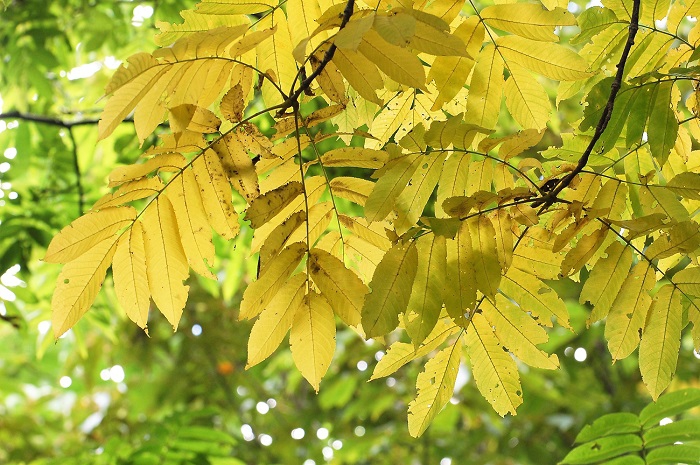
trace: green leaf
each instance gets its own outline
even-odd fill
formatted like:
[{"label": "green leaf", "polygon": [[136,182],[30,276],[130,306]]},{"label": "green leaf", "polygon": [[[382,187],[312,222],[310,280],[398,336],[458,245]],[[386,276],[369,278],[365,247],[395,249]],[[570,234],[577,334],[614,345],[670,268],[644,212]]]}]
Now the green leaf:
[{"label": "green leaf", "polygon": [[598,438],[599,439],[586,443],[575,448],[570,452],[566,456],[560,464],[576,465],[591,464],[596,463],[602,460],[611,459],[627,453],[640,451],[643,447],[642,439],[638,436],[633,434],[624,434]]},{"label": "green leaf", "polygon": [[666,394],[660,397],[657,402],[648,405],[639,413],[640,422],[645,429],[653,426],[663,419],[669,417],[679,414],[699,405],[700,405],[700,389],[686,389]]},{"label": "green leaf", "polygon": [[575,443],[582,443],[591,441],[603,437],[617,434],[636,433],[641,432],[641,428],[640,421],[637,415],[630,413],[623,412],[604,415],[598,418],[591,424],[584,427],[576,437]]},{"label": "green leaf", "polygon": [[700,440],[700,419],[684,419],[649,429],[643,433],[643,437],[646,448],[653,448],[662,445],[670,445],[679,442],[697,441]]},{"label": "green leaf", "polygon": [[678,445],[666,446],[650,451],[646,457],[646,465],[675,465],[679,463],[690,464],[700,464],[700,446],[684,445]]}]

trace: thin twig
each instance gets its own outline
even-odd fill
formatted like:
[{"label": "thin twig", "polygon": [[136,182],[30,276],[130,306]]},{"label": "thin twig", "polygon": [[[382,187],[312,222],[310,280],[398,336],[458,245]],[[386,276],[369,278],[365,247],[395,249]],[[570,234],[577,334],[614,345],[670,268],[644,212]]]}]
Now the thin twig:
[{"label": "thin twig", "polygon": [[628,38],[617,66],[617,71],[611,87],[611,92],[592,138],[574,170],[561,180],[557,186],[542,200],[533,203],[533,207],[542,206],[542,210],[553,204],[557,199],[557,195],[564,189],[569,186],[575,177],[584,169],[587,164],[594,147],[601,137],[607,126],[612,115],[616,96],[621,87],[626,63],[631,49],[634,44],[634,39],[639,27],[639,18],[640,4],[641,0],[633,0],[633,8],[629,28]]},{"label": "thin twig", "polygon": [[84,190],[82,185],[80,163],[79,165],[78,146],[71,126],[67,128],[72,145],[73,166],[76,177],[76,188],[78,196],[78,204],[79,216],[82,216],[84,212]]}]

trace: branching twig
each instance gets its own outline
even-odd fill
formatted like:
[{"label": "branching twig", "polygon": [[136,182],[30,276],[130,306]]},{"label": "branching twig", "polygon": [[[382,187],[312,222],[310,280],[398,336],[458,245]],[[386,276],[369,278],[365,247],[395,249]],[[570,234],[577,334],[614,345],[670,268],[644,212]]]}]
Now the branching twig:
[{"label": "branching twig", "polygon": [[[299,88],[292,92],[290,90],[290,94],[286,100],[281,105],[277,113],[279,115],[283,114],[285,110],[298,104],[298,97],[308,89],[315,78],[320,75],[320,74],[333,57],[337,47],[334,42],[330,46],[316,69],[299,84]],[[339,30],[341,30],[345,27],[353,13],[354,9],[354,0],[348,0],[343,15]]]},{"label": "branching twig", "polygon": [[612,115],[616,96],[621,87],[626,63],[631,49],[634,44],[634,39],[639,27],[639,18],[640,4],[641,0],[633,0],[633,8],[630,21],[628,37],[617,66],[617,71],[611,87],[610,95],[591,140],[578,162],[574,170],[561,180],[555,188],[543,199],[533,203],[533,207],[541,206],[546,208],[553,204],[557,199],[557,195],[570,184],[573,180],[585,167],[592,152],[595,145],[601,137],[607,126]]}]

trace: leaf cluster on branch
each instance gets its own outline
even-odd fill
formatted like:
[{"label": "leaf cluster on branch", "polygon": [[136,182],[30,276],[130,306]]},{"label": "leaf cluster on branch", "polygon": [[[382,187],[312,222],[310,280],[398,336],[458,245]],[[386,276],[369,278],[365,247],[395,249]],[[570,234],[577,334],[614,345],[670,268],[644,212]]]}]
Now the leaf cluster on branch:
[{"label": "leaf cluster on branch", "polygon": [[[333,359],[337,320],[367,338],[382,337],[401,327],[411,342],[394,341],[374,370],[373,379],[389,375],[416,358],[428,357],[408,413],[410,434],[420,436],[451,396],[460,363],[468,359],[478,389],[500,415],[515,414],[523,395],[516,359],[534,368],[557,369],[559,359],[541,348],[554,324],[571,330],[567,305],[551,285],[554,280],[582,281],[581,302],[592,304],[588,325],[606,318],[605,333],[613,360],[625,359],[639,347],[639,363],[644,382],[655,399],[669,384],[675,372],[682,329],[691,322],[695,347],[700,346],[700,266],[700,226],[694,216],[700,199],[700,178],[692,145],[700,140],[695,61],[699,27],[688,30],[686,17],[700,15],[700,2],[609,0],[574,17],[563,0],[481,6],[459,0],[401,1],[204,0],[182,14],[183,24],[158,23],[157,51],[134,54],[117,70],[105,91],[109,97],[98,128],[103,139],[131,114],[140,141],[155,133],[160,141],[138,163],[116,168],[109,177],[111,192],[55,237],[44,259],[64,264],[53,299],[53,325],[56,338],[72,327],[90,307],[111,266],[117,299],[134,322],[146,329],[152,302],[176,329],[187,300],[190,270],[215,280],[213,233],[232,240],[243,227],[255,229],[250,252],[258,254],[259,276],[244,292],[239,318],[255,320],[249,341],[248,367],[260,363],[275,351],[288,334],[292,356],[302,374],[316,390]],[[544,80],[558,81],[557,107],[579,97],[585,104],[580,122],[560,122]],[[328,139],[345,145],[327,152],[322,148]],[[171,131],[156,131],[166,119]],[[579,31],[564,44],[574,25]],[[270,131],[260,121],[273,121]]]}]

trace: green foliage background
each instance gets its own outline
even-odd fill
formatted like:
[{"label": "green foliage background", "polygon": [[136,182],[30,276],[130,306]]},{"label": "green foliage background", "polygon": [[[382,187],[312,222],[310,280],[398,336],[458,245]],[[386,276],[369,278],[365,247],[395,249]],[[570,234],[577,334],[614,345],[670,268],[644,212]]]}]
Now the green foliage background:
[{"label": "green foliage background", "polygon": [[[122,124],[114,136],[96,146],[101,94],[112,71],[107,65],[139,51],[153,49],[154,20],[179,22],[178,12],[192,5],[184,1],[5,0],[0,19],[0,112],[0,163],[10,164],[0,175],[0,290],[0,463],[306,463],[411,463],[528,464],[556,463],[568,453],[580,428],[606,412],[638,411],[649,402],[633,357],[612,365],[599,325],[584,331],[588,310],[577,303],[577,282],[559,283],[561,296],[567,295],[575,333],[555,329],[548,348],[560,357],[562,369],[554,372],[522,371],[525,400],[516,417],[499,418],[478,392],[465,369],[461,371],[454,399],[420,440],[410,439],[405,424],[406,407],[415,394],[413,385],[420,363],[389,379],[366,383],[384,345],[365,343],[351,331],[339,333],[336,358],[318,396],[294,369],[289,351],[281,350],[268,362],[244,372],[249,324],[235,321],[234,311],[245,285],[255,273],[255,261],[249,260],[245,245],[252,232],[244,230],[234,244],[217,243],[220,284],[191,278],[192,291],[180,330],[175,334],[162,318],[149,323],[150,338],[125,319],[108,284],[89,313],[68,335],[54,345],[48,329],[51,293],[60,267],[40,262],[50,238],[105,193],[105,177],[116,164],[133,162],[141,153],[131,124]],[[697,385],[700,367],[689,340],[684,340],[673,388]],[[140,25],[131,24],[136,8],[153,8],[153,15]],[[72,72],[101,64],[91,76],[72,80]],[[579,108],[561,109],[563,121],[580,118]],[[572,357],[578,347],[588,351],[583,363]],[[41,117],[42,122],[13,117],[14,112]],[[110,371],[118,379],[120,366],[126,375],[120,383],[108,378]],[[305,437],[294,440],[291,431],[302,427]]]}]

